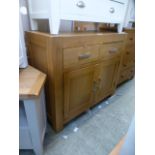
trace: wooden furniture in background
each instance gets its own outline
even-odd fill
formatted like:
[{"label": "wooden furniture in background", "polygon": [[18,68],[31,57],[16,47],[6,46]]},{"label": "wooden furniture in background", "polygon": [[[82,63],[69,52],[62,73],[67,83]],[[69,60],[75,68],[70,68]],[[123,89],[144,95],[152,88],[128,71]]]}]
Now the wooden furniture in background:
[{"label": "wooden furniture in background", "polygon": [[112,32],[117,32],[117,25],[115,24],[102,23],[86,22],[74,21],[73,24],[73,31],[76,32],[109,32],[107,31]]},{"label": "wooden furniture in background", "polygon": [[130,78],[134,77],[135,71],[135,29],[124,29],[124,30],[127,34],[127,38],[125,50],[123,56],[123,58],[121,67],[120,74],[118,82],[118,84],[120,84],[127,80],[132,79]]},{"label": "wooden furniture in background", "polygon": [[44,85],[46,77],[46,75],[38,70],[32,67],[33,66],[28,66],[28,67],[24,69],[20,69],[19,78],[19,101],[20,99],[19,106],[19,148],[22,149],[33,149],[36,154],[37,155],[43,155],[43,143],[46,127],[46,115],[45,104],[44,89]]},{"label": "wooden furniture in background", "polygon": [[49,120],[53,125],[53,127],[56,131],[60,131],[63,127],[63,125],[73,118],[104,99],[114,93],[117,83],[120,64],[125,45],[126,33],[83,33],[61,34],[57,35],[53,35],[46,33],[31,31],[33,32],[26,32],[26,41],[28,52],[29,63],[33,66],[37,68],[47,74],[46,92],[47,98],[47,111]]}]

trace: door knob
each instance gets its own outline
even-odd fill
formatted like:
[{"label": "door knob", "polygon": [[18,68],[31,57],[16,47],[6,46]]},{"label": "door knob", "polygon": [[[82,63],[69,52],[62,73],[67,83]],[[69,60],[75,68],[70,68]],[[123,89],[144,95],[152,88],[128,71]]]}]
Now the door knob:
[{"label": "door knob", "polygon": [[85,3],[83,1],[79,1],[79,3],[78,1],[76,5],[80,8],[84,8],[85,7]]},{"label": "door knob", "polygon": [[109,11],[111,12],[109,13],[114,13],[115,11],[115,10],[112,6]]}]

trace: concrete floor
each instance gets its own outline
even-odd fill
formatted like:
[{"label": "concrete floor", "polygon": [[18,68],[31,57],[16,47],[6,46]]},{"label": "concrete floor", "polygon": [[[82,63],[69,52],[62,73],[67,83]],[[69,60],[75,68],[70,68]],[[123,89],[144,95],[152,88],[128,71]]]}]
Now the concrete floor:
[{"label": "concrete floor", "polygon": [[[65,126],[64,130],[57,134],[56,135],[51,128],[49,124],[47,128],[47,132],[45,136],[44,151],[44,155],[108,155],[109,153],[127,131],[132,119],[134,115],[134,110],[135,106],[134,99],[135,95],[134,84],[134,79],[133,79],[118,87],[114,95],[106,100],[97,105],[85,113],[81,115],[77,118],[73,120]],[[19,155],[34,155],[32,151],[21,150]]]}]

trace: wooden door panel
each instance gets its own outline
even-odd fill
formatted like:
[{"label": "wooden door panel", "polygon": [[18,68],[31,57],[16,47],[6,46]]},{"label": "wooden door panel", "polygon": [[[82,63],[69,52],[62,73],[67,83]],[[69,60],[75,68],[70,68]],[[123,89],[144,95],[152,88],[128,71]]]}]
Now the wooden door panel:
[{"label": "wooden door panel", "polygon": [[117,74],[118,73],[119,61],[113,61],[115,62],[110,61],[112,62],[109,61],[109,62],[105,64],[106,63],[101,63],[100,70],[101,71],[100,74],[99,78],[98,78],[100,82],[99,83],[99,88],[96,94],[95,99],[95,103],[97,103],[102,100],[113,92],[116,86]]},{"label": "wooden door panel", "polygon": [[65,73],[64,78],[64,113],[65,119],[70,118],[74,115],[77,115],[86,109],[89,108],[92,103],[93,99],[93,90],[95,78],[96,74],[95,73],[97,69],[97,66],[93,66],[95,67],[88,67],[80,69],[79,69]]}]

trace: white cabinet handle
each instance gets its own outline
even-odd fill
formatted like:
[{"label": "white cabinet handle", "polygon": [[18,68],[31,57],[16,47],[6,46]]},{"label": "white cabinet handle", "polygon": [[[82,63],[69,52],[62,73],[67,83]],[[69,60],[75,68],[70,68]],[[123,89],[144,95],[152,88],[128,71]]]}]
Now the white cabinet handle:
[{"label": "white cabinet handle", "polygon": [[112,6],[109,11],[111,12],[109,13],[114,13],[115,11],[115,10]]},{"label": "white cabinet handle", "polygon": [[85,7],[85,3],[83,1],[79,1],[76,5],[80,8],[84,8]]}]

